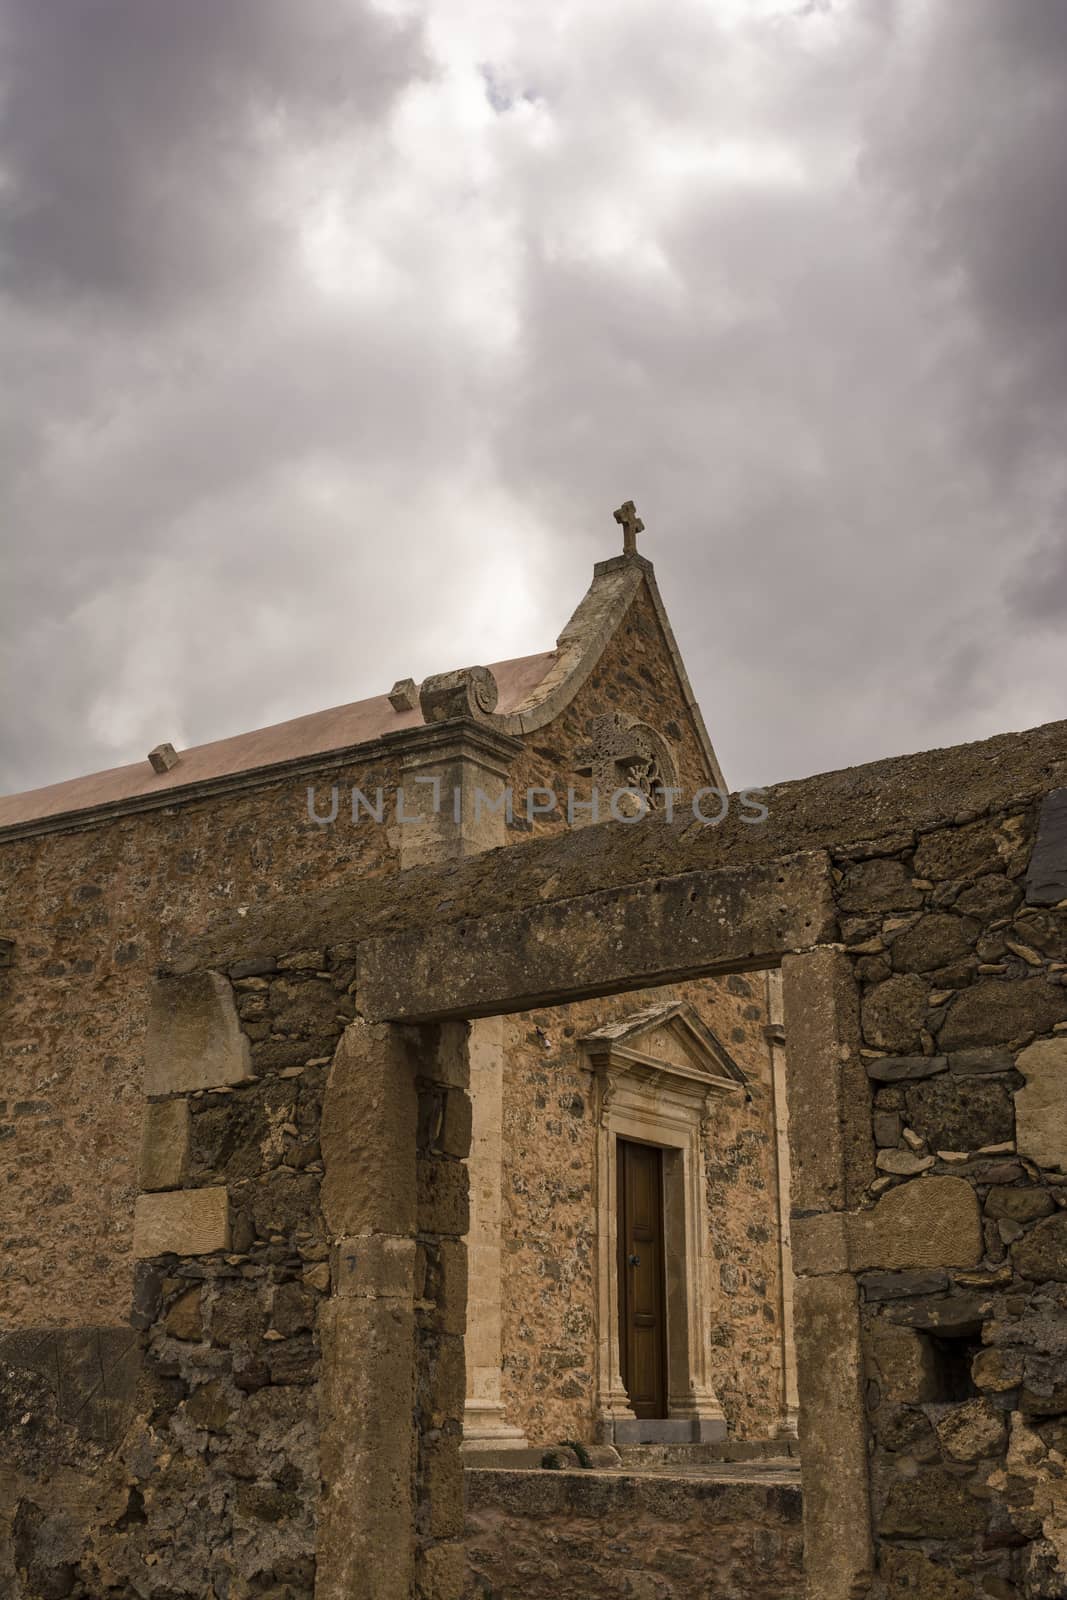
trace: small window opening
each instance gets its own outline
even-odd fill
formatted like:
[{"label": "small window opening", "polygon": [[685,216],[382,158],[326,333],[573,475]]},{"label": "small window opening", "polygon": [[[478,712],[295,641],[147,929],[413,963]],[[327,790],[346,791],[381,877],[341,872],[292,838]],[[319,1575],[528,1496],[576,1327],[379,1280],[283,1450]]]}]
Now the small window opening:
[{"label": "small window opening", "polygon": [[932,1353],[932,1374],[939,1402],[958,1402],[978,1396],[980,1392],[972,1378],[972,1359],[983,1347],[980,1335],[976,1331],[950,1335],[927,1335]]}]

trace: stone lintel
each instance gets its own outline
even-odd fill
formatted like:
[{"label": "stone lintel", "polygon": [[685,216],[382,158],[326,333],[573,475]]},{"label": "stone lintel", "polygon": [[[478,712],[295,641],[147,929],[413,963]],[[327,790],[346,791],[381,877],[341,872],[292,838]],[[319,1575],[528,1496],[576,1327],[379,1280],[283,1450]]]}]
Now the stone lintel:
[{"label": "stone lintel", "polygon": [[230,1227],[227,1189],[221,1185],[205,1188],[146,1194],[141,1194],[136,1201],[134,1224],[134,1254],[139,1260],[163,1255],[194,1256],[209,1254],[230,1248]]},{"label": "stone lintel", "polygon": [[828,862],[821,852],[766,866],[689,873],[497,914],[366,941],[360,945],[358,1005],[368,1019],[418,1021],[485,1015],[668,982],[721,970],[759,969],[776,965],[782,951],[817,945],[834,925]]}]

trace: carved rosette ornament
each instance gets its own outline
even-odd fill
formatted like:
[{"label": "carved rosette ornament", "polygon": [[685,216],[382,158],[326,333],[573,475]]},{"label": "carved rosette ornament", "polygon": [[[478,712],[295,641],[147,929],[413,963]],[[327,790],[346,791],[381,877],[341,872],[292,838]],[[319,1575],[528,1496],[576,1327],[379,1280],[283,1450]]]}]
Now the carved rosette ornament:
[{"label": "carved rosette ornament", "polygon": [[488,723],[492,721],[498,698],[498,687],[492,672],[484,666],[475,666],[429,677],[422,683],[420,691],[420,705],[424,721],[427,725],[458,719],[466,719]]},{"label": "carved rosette ornament", "polygon": [[579,752],[578,774],[589,775],[605,809],[613,796],[624,789],[632,793],[619,799],[618,808],[626,815],[636,815],[640,811],[663,811],[667,805],[664,791],[677,786],[677,765],[670,743],[648,724],[616,712],[594,718],[591,743]]}]

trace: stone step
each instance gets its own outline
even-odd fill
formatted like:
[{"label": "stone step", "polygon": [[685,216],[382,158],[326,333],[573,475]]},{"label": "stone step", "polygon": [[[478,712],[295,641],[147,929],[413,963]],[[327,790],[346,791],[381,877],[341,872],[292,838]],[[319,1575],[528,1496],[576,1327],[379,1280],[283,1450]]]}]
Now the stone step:
[{"label": "stone step", "polygon": [[729,1439],[710,1442],[663,1444],[620,1445],[616,1447],[624,1467],[687,1466],[725,1462],[753,1462],[799,1460],[799,1443],[794,1439],[778,1438],[769,1440],[747,1440]]}]

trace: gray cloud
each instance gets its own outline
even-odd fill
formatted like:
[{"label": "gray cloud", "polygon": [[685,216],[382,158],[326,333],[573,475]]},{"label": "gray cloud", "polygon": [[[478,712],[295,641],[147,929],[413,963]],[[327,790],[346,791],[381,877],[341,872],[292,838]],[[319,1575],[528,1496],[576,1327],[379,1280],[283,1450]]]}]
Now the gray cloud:
[{"label": "gray cloud", "polygon": [[503,12],[269,0],[0,2],[6,81],[0,93],[0,470],[6,567],[0,784],[9,790],[142,756],[161,737],[188,744],[383,689],[396,678],[545,647],[617,533],[610,511],[632,495],[708,722],[731,782],[770,780],[1061,716],[1064,665],[1067,354],[1067,16],[1059,0],[744,7],[518,6]]}]

